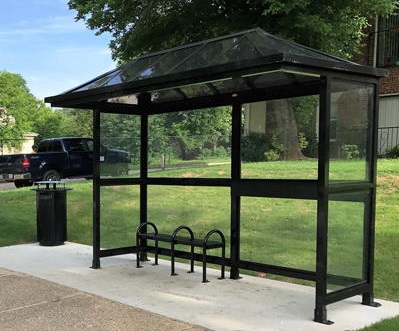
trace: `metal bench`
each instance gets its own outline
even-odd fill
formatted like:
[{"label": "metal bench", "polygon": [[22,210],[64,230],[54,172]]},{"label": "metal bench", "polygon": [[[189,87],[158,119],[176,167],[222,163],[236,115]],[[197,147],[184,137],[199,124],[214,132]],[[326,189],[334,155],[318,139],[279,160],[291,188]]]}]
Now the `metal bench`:
[{"label": "metal bench", "polygon": [[[221,265],[221,277],[218,279],[224,279],[225,269],[225,237],[221,231],[215,229],[210,231],[201,239],[195,238],[192,230],[187,226],[182,225],[175,229],[171,235],[159,233],[155,224],[151,222],[145,222],[138,227],[136,231],[137,261],[136,267],[140,269],[140,257],[143,252],[143,240],[151,240],[155,241],[155,260],[154,265],[158,265],[158,242],[166,242],[171,243],[171,276],[177,275],[175,272],[175,250],[176,245],[183,245],[191,247],[190,270],[189,272],[194,272],[194,247],[202,248],[202,259],[203,275],[202,282],[204,283],[208,282],[206,275],[207,250],[211,249],[222,248]],[[177,235],[182,231],[188,232],[189,236],[185,236]],[[218,235],[220,240],[209,240],[213,235]],[[147,230],[147,226],[152,227],[152,232],[148,233]]]}]

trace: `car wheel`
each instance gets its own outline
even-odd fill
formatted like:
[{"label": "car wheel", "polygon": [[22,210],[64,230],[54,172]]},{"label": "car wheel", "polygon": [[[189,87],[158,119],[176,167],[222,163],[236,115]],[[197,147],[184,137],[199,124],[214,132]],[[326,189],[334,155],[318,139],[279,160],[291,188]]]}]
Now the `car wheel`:
[{"label": "car wheel", "polygon": [[44,181],[59,181],[61,178],[60,174],[55,170],[48,170],[43,174],[42,179]]}]

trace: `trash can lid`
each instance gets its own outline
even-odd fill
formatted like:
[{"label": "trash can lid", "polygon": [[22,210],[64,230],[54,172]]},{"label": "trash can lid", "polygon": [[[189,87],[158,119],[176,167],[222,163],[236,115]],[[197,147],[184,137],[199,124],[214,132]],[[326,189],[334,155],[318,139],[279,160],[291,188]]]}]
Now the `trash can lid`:
[{"label": "trash can lid", "polygon": [[[39,181],[34,183],[38,188],[32,190],[47,190],[51,189],[55,190],[59,190],[60,189],[55,186],[59,184],[63,185],[62,191],[63,190],[71,190],[71,188],[65,188],[66,181]],[[45,185],[45,188],[40,188],[40,185]],[[51,187],[49,186],[52,185]]]},{"label": "trash can lid", "polygon": [[66,184],[66,182],[64,181],[54,181],[48,180],[50,181],[40,181],[33,183],[36,185],[40,185],[55,184]]}]

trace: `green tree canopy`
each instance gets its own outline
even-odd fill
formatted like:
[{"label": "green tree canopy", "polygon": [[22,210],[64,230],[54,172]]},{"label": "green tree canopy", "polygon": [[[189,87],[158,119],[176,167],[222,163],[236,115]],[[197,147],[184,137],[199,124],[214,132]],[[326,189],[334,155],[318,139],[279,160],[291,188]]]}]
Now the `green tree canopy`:
[{"label": "green tree canopy", "polygon": [[[36,98],[29,90],[25,81],[21,75],[4,71],[0,71],[0,137],[5,145],[14,146],[18,146],[18,139],[21,139],[26,132],[35,132],[39,134],[38,139],[68,135],[74,132],[69,124],[74,120],[74,117],[68,118],[60,111],[54,111],[45,105],[44,102]],[[77,127],[82,130],[85,126],[86,120],[79,122],[79,125],[75,125],[75,132]]]},{"label": "green tree canopy", "polygon": [[0,132],[3,138],[22,138],[24,133],[31,129],[31,119],[32,117],[30,113],[36,109],[38,109],[42,106],[29,91],[23,78],[19,75],[10,73],[5,71],[0,71],[0,107],[4,109],[4,114],[8,119],[7,121],[3,121],[2,129]]},{"label": "green tree canopy", "polygon": [[[285,0],[151,0],[68,0],[69,7],[77,11],[76,19],[85,21],[87,26],[98,34],[106,32],[112,35],[110,46],[113,58],[123,63],[143,54],[252,28],[259,27],[270,33],[292,40],[304,45],[343,57],[352,57],[361,45],[364,30],[377,15],[387,15],[394,10],[397,0]],[[217,125],[219,121],[218,112],[195,112],[188,117],[187,113],[168,114],[159,118],[156,127],[163,128],[163,133],[179,137],[183,151],[203,147],[206,142],[193,139],[195,135],[201,135],[200,128],[212,135],[214,131],[223,132]],[[276,102],[270,105],[268,113],[269,120],[279,131],[289,133],[289,145],[287,158],[302,158],[300,136],[305,134],[308,142],[315,134],[301,129],[301,121],[305,122],[313,116],[314,107],[308,101],[298,106],[307,118],[295,118],[294,109],[290,103],[280,104]],[[290,128],[280,120],[282,111],[289,122]],[[221,118],[230,118],[227,114],[222,113]],[[276,134],[275,140],[280,139],[282,135]]]},{"label": "green tree canopy", "polygon": [[376,15],[386,15],[394,10],[397,0],[332,0],[328,1],[312,0],[166,0],[139,1],[111,0],[68,0],[69,7],[77,11],[76,19],[85,21],[89,28],[95,30],[97,34],[107,32],[112,35],[110,46],[114,59],[125,62],[141,54],[251,28],[259,27],[270,33],[294,40],[304,45],[346,57],[353,55],[359,48],[363,34],[363,30]]},{"label": "green tree canopy", "polygon": [[40,132],[36,131],[35,123],[43,119],[44,115],[51,113],[51,109],[47,108],[43,102],[39,100],[31,94],[26,84],[26,81],[18,74],[11,73],[6,71],[0,71],[0,108],[4,109],[3,115],[9,120],[3,121],[3,125],[0,126],[0,136],[6,145],[18,145],[14,139],[21,139],[26,132],[35,131],[40,134]]},{"label": "green tree canopy", "polygon": [[193,111],[189,111],[163,114],[158,116],[161,120],[164,134],[178,139],[181,145],[184,160],[190,158],[190,151],[197,149],[202,150],[206,144],[210,144],[214,152],[218,142],[224,141],[225,142],[229,141],[231,133],[231,111],[230,107],[219,107],[217,108],[210,108]]},{"label": "green tree canopy", "polygon": [[60,109],[56,111],[64,118],[62,123],[63,131],[63,135],[67,136],[88,137],[93,137],[93,128],[92,124],[93,122],[92,111],[88,110],[78,109]]}]

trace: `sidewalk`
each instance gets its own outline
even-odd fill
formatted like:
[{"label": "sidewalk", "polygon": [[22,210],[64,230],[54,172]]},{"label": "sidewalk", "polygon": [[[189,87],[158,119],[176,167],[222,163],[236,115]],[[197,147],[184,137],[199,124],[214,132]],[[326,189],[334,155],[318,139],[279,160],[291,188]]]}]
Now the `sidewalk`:
[{"label": "sidewalk", "polygon": [[122,330],[131,331],[151,331],[155,330],[166,331],[205,331],[206,329],[156,314],[137,308],[132,307],[67,287],[27,275],[14,272],[4,269],[0,269],[0,330],[5,331],[26,331],[30,330],[55,331],[79,330],[118,331]]},{"label": "sidewalk", "polygon": [[355,297],[328,306],[328,318],[336,323],[329,326],[313,322],[314,288],[255,277],[245,276],[239,280],[218,280],[219,271],[208,269],[209,283],[202,284],[200,268],[193,274],[186,274],[188,264],[175,264],[179,276],[170,277],[170,262],[161,260],[159,266],[152,266],[150,262],[140,269],[135,268],[135,260],[133,255],[111,257],[102,259],[102,269],[90,269],[92,254],[91,247],[68,242],[63,246],[45,247],[34,243],[0,248],[0,330],[134,330],[176,330],[195,331],[203,330],[226,331],[334,331],[355,330],[383,319],[399,315],[399,303],[379,300],[383,307],[376,308],[360,305],[361,297]]}]

